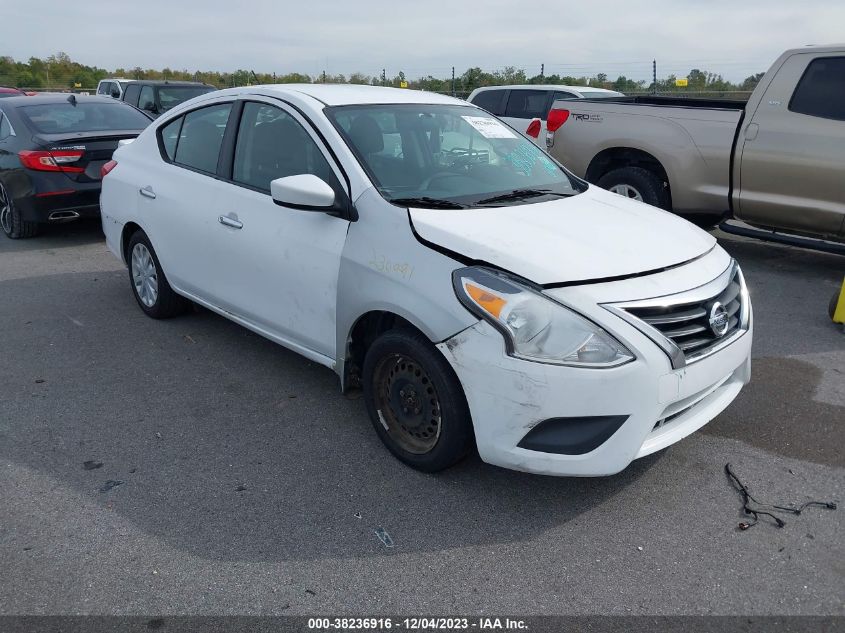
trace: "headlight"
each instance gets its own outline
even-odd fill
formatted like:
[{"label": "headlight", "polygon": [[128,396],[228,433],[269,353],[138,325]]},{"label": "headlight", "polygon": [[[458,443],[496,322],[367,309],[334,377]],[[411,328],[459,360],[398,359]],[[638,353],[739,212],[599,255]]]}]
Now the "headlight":
[{"label": "headlight", "polygon": [[453,274],[453,283],[459,300],[473,313],[491,323],[504,334],[509,353],[515,357],[546,363],[587,367],[614,367],[633,360],[634,356],[626,347],[597,325],[548,298],[537,290],[490,269],[474,267],[456,270]]}]

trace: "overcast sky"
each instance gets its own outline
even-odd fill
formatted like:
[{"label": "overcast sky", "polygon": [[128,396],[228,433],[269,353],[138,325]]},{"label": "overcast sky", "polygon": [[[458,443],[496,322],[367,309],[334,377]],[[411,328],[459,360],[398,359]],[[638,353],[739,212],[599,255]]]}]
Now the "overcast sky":
[{"label": "overcast sky", "polygon": [[708,0],[588,0],[584,1],[444,0],[348,0],[344,2],[273,0],[148,0],[129,2],[125,0],[0,0],[0,20],[4,24],[0,53],[21,60],[65,51],[76,61],[109,69],[134,67],[229,71],[243,68],[259,72],[350,73],[356,71],[375,76],[385,67],[389,77],[403,70],[410,79],[423,75],[448,76],[454,64],[458,75],[471,65],[494,71],[508,65],[524,68],[529,76],[539,73],[540,64],[545,62],[547,74],[591,75],[601,71],[613,78],[621,74],[638,79],[650,78],[652,58],[658,61],[658,76],[685,75],[694,67],[721,73],[733,81],[767,68],[784,48],[845,40],[845,0]]}]

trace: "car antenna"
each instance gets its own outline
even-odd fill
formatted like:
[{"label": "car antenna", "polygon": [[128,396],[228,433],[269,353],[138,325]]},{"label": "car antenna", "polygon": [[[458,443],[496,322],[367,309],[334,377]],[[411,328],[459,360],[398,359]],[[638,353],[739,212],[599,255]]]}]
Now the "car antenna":
[{"label": "car antenna", "polygon": [[71,105],[75,107],[77,106],[77,102],[76,97],[74,94],[70,94],[67,100]]}]

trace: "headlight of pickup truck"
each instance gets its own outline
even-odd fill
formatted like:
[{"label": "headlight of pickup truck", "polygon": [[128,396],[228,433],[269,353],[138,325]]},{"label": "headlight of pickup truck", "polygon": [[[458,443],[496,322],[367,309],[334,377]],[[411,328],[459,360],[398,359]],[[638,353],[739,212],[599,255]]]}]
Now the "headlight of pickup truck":
[{"label": "headlight of pickup truck", "polygon": [[478,267],[468,267],[453,272],[453,284],[459,300],[474,314],[489,322],[504,334],[509,354],[522,359],[553,364],[583,367],[614,367],[633,360],[634,356],[627,348],[599,326],[559,304],[529,286],[489,269]]}]

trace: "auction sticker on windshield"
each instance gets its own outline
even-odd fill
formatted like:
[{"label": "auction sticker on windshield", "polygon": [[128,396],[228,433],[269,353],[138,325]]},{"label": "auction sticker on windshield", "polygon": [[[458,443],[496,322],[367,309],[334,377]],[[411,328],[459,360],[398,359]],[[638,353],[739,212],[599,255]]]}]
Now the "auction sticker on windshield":
[{"label": "auction sticker on windshield", "polygon": [[515,134],[501,123],[495,119],[490,117],[462,116],[463,119],[486,138],[517,138]]}]

